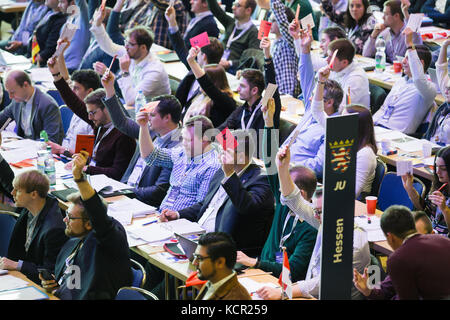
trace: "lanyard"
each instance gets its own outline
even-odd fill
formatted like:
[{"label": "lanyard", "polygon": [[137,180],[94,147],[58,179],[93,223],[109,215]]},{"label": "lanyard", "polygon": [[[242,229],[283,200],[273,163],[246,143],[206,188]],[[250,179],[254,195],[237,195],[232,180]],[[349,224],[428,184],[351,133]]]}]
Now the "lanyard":
[{"label": "lanyard", "polygon": [[193,17],[195,18],[191,20],[187,27],[185,31],[184,38],[185,40],[188,35],[188,32],[200,21],[209,16],[212,16],[212,14],[211,12],[207,12],[206,14],[197,18],[198,17]]},{"label": "lanyard", "polygon": [[231,46],[232,42],[236,41],[237,40],[246,33],[246,31],[250,29],[253,25],[253,24],[250,20],[247,24],[247,25],[235,38],[234,36],[235,32],[237,29],[237,23],[235,26],[227,42],[226,48],[228,51]]},{"label": "lanyard", "polygon": [[244,129],[249,129],[254,119],[256,113],[262,106],[262,105],[260,102],[255,108],[252,113],[246,127],[244,119],[245,117],[245,109],[242,111],[244,111],[241,118],[241,128]]},{"label": "lanyard", "polygon": [[283,236],[284,233],[288,222],[292,215],[290,210],[286,217],[282,231],[281,235],[282,235],[281,239],[280,240],[280,246],[279,244],[280,250],[284,245],[285,241],[290,237],[299,219],[297,215],[294,216],[294,221],[291,230],[288,235]]},{"label": "lanyard", "polygon": [[101,141],[114,129],[114,126],[112,124],[100,139],[99,141],[98,138],[98,137],[101,131],[101,128],[98,132],[95,141],[96,139],[96,142],[93,150],[93,154],[92,158],[95,159],[97,150]]}]

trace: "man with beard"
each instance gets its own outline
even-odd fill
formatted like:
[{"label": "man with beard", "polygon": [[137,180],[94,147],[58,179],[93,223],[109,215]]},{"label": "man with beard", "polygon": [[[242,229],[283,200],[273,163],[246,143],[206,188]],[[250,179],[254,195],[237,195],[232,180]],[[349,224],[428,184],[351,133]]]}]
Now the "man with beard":
[{"label": "man with beard", "polygon": [[204,284],[195,300],[252,300],[246,289],[239,283],[236,272],[233,270],[236,260],[237,253],[235,244],[232,238],[227,233],[219,232],[213,232],[202,235],[199,240],[198,245],[194,254],[194,258],[193,263],[197,270],[197,275],[200,280],[209,280]]}]

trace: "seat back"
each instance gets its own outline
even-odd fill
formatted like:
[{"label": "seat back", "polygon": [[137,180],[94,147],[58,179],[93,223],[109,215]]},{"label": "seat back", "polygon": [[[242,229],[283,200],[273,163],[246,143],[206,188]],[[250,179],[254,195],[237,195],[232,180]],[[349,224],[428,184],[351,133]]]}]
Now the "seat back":
[{"label": "seat back", "polygon": [[370,98],[370,105],[371,113],[374,114],[378,111],[378,109],[382,106],[387,95],[386,91],[382,88],[376,85],[370,84],[369,82]]},{"label": "seat back", "polygon": [[60,109],[62,121],[63,124],[64,134],[66,134],[68,129],[70,125],[71,120],[73,115],[73,111],[65,105],[62,105],[61,107],[60,105]]},{"label": "seat back", "polygon": [[49,91],[48,89],[46,93],[50,95],[51,97],[55,99],[58,105],[58,106],[62,106],[64,103],[63,99],[62,99],[60,94],[59,94],[58,90],[50,89]]},{"label": "seat back", "polygon": [[[388,172],[384,177],[380,187],[377,204],[378,208],[383,211],[387,209],[390,205],[403,205],[413,210],[414,208],[413,204],[410,199],[406,191],[403,186],[402,181],[400,176],[397,176],[396,172]],[[425,191],[425,185],[418,179],[415,176],[413,179],[413,186],[422,198]]]},{"label": "seat back", "polygon": [[122,287],[124,288],[120,288],[116,296],[116,300],[159,300],[156,295],[146,290],[141,288],[131,287]]},{"label": "seat back", "polygon": [[370,195],[379,197],[378,196],[379,192],[382,181],[387,171],[387,166],[382,160],[377,157],[377,164],[375,172],[375,176],[373,182],[372,181],[371,191]]},{"label": "seat back", "polygon": [[15,225],[18,214],[17,214],[13,212],[0,210],[0,257],[8,255],[7,254],[7,253],[11,236]]},{"label": "seat back", "polygon": [[175,95],[177,90],[180,83],[180,82],[174,79],[169,78],[169,82],[172,96],[173,95]]},{"label": "seat back", "polygon": [[281,146],[294,129],[295,129],[296,125],[288,121],[281,118],[280,117],[279,134],[279,145]]},{"label": "seat back", "polygon": [[136,260],[130,259],[132,266],[133,277],[132,286],[133,287],[143,288],[146,281],[146,273],[144,267],[138,262]]}]

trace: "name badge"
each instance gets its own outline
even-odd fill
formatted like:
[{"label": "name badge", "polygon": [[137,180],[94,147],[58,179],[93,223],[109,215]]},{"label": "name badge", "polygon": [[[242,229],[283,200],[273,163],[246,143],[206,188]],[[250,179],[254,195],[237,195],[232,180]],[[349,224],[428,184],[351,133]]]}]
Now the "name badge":
[{"label": "name badge", "polygon": [[385,111],[383,116],[382,119],[386,120],[390,120],[389,119],[391,116],[394,110],[394,106],[388,106]]},{"label": "name badge", "polygon": [[230,50],[228,49],[226,49],[226,51],[225,49],[222,57],[224,60],[228,60],[228,58],[230,54]]},{"label": "name badge", "polygon": [[170,193],[165,201],[165,205],[169,207],[172,207],[174,203],[178,197],[180,191],[180,187],[171,187]]},{"label": "name badge", "polygon": [[275,258],[276,262],[282,264],[283,262],[283,254],[282,252],[278,252],[275,254]]},{"label": "name badge", "polygon": [[139,183],[146,164],[145,164],[143,159],[140,157],[137,162],[133,170],[128,179],[127,184],[134,187],[138,185]]}]

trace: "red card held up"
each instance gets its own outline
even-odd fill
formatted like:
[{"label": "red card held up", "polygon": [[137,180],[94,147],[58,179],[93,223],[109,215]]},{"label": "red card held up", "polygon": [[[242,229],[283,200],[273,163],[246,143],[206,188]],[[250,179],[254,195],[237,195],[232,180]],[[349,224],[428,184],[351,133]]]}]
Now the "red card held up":
[{"label": "red card held up", "polygon": [[94,145],[95,139],[95,135],[79,134],[78,133],[76,140],[75,153],[79,153],[82,150],[89,152],[89,156],[92,156]]},{"label": "red card held up", "polygon": [[224,130],[215,137],[217,142],[221,144],[223,148],[223,150],[227,150],[229,148],[236,149],[238,145],[238,143],[231,132],[227,126]]},{"label": "red card held up", "polygon": [[201,48],[205,46],[210,44],[210,41],[207,33],[206,31],[196,36],[191,38],[190,41],[192,47],[197,47]]},{"label": "red card held up", "polygon": [[272,24],[271,22],[266,21],[262,20],[260,24],[260,25],[258,33],[258,39],[261,40],[262,40],[263,37],[268,37]]},{"label": "red card held up", "polygon": [[142,112],[146,112],[149,113],[153,111],[160,102],[159,100],[155,101],[152,101],[148,103],[138,111]]}]

